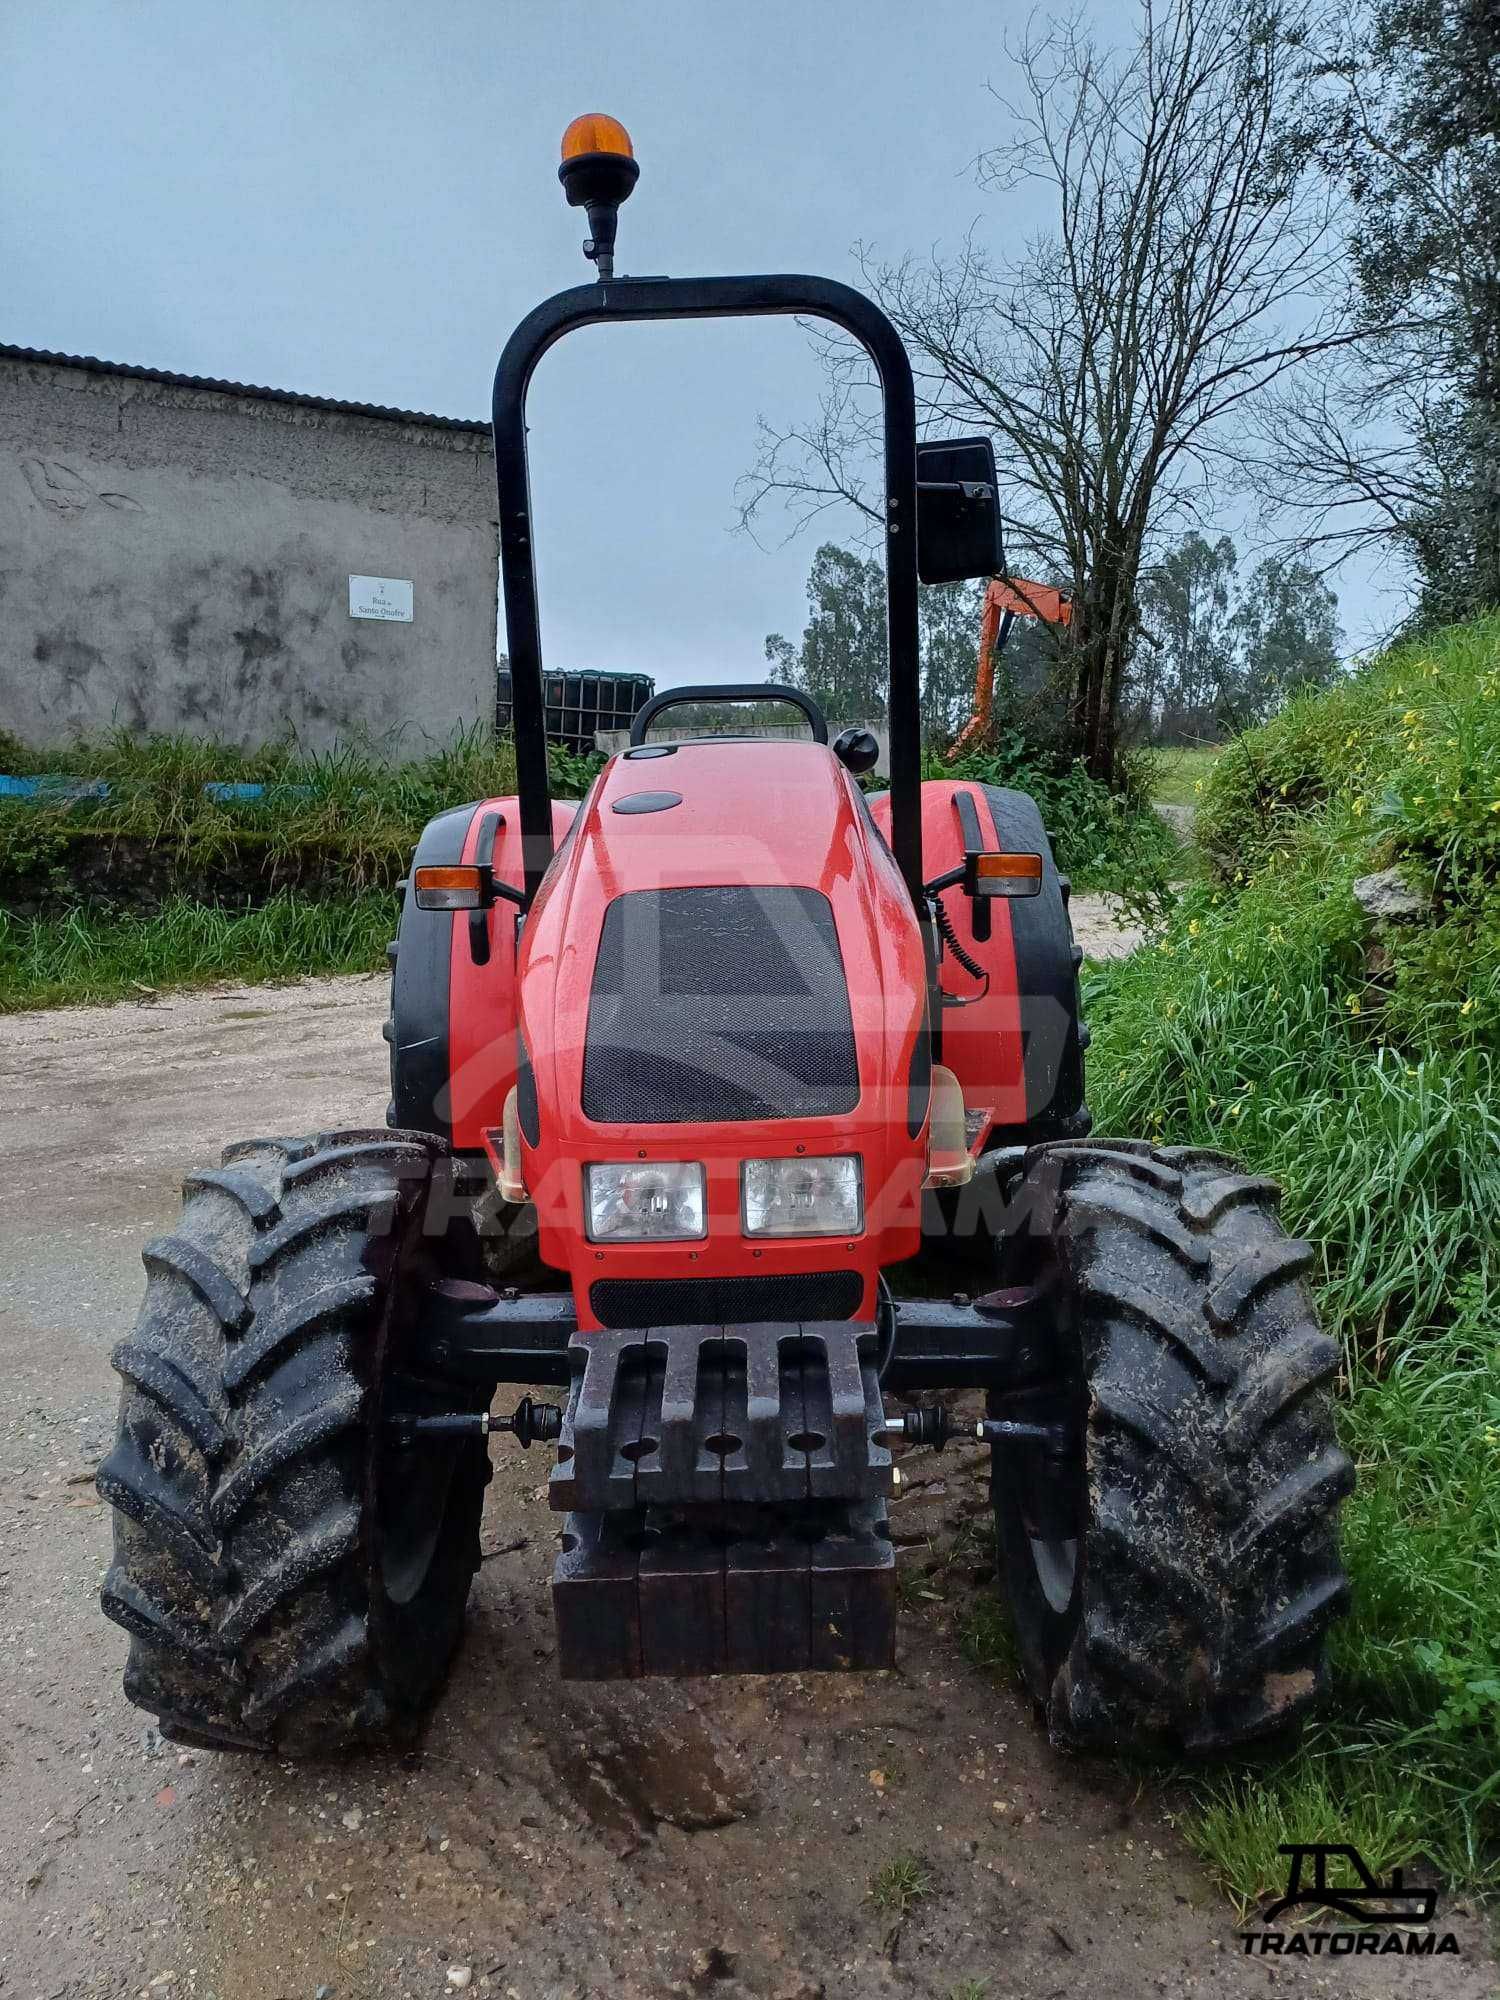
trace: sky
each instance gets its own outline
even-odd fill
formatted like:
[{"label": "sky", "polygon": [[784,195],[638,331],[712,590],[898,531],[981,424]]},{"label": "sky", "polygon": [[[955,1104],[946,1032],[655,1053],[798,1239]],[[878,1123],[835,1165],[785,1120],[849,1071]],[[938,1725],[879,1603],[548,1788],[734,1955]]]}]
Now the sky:
[{"label": "sky", "polygon": [[[582,212],[567,209],[555,176],[561,129],[579,111],[609,111],[632,131],[642,179],[621,215],[618,271],[643,275],[798,270],[855,280],[854,243],[894,254],[955,246],[973,223],[991,245],[1047,220],[1035,197],[997,199],[976,189],[971,161],[1004,131],[1005,36],[1022,28],[1029,7],[1007,0],[500,0],[255,0],[8,0],[0,20],[0,341],[473,419],[487,415],[494,364],[509,329],[542,296],[593,277],[581,254]],[[789,320],[585,329],[543,360],[530,393],[531,463],[545,654],[549,666],[651,673],[659,684],[764,677],[767,632],[801,633],[812,549],[835,525],[765,549],[736,530],[735,482],[754,460],[757,415],[785,424],[814,409],[820,377],[804,336]],[[1350,641],[1361,642],[1391,617],[1368,577],[1338,579]]]}]

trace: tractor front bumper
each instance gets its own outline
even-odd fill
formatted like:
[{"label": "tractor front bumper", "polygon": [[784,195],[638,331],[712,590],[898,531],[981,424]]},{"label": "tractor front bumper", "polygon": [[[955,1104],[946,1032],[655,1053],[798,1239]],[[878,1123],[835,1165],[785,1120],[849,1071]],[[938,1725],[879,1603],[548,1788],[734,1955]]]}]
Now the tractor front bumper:
[{"label": "tractor front bumper", "polygon": [[1030,1291],[995,1292],[984,1298],[902,1302],[890,1327],[839,1320],[577,1332],[568,1295],[503,1294],[449,1280],[433,1289],[427,1352],[435,1371],[461,1378],[568,1385],[548,1497],[564,1520],[552,1587],[561,1674],[577,1679],[890,1668],[895,1662],[895,1559],[886,1513],[895,1477],[889,1443],[904,1421],[885,1414],[882,1387],[1007,1389],[1045,1374],[1049,1343],[1044,1304]]}]

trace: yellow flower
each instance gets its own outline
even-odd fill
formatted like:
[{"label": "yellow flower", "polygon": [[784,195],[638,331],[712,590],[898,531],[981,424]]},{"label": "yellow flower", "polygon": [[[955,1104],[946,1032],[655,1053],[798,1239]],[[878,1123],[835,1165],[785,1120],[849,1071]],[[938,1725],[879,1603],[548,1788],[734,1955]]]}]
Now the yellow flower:
[{"label": "yellow flower", "polygon": [[1188,927],[1189,936],[1196,937],[1201,934],[1201,923],[1197,918],[1190,920]]},{"label": "yellow flower", "polygon": [[1354,800],[1352,810],[1355,816],[1362,816],[1366,810],[1367,802],[1362,796]]},{"label": "yellow flower", "polygon": [[1491,803],[1489,810],[1493,813],[1500,813],[1500,798]]},{"label": "yellow flower", "polygon": [[1472,1011],[1474,1004],[1473,998],[1471,997],[1465,1000],[1460,1007],[1459,1010],[1461,1016],[1468,1016]]},{"label": "yellow flower", "polygon": [[1361,1014],[1361,1002],[1359,996],[1352,994],[1346,997],[1345,1006],[1352,1017]]},{"label": "yellow flower", "polygon": [[1403,727],[1411,728],[1418,724],[1421,719],[1415,710],[1406,710],[1401,719]]},{"label": "yellow flower", "polygon": [[1243,1103],[1237,1102],[1228,1106],[1228,1115],[1236,1119],[1240,1118],[1243,1108]]}]

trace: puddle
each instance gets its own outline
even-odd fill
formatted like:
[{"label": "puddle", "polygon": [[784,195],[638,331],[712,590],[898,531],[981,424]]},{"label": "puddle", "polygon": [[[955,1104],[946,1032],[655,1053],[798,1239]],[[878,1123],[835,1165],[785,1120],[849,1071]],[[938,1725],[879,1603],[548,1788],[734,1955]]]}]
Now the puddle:
[{"label": "puddle", "polygon": [[[547,1747],[556,1776],[590,1819],[602,1829],[619,1834],[648,1834],[664,1823],[688,1832],[723,1827],[752,1815],[758,1806],[753,1792],[731,1755],[717,1744],[697,1714],[691,1712],[663,1721],[659,1713],[648,1716],[621,1700],[616,1690],[607,1706],[573,1705]],[[659,1692],[652,1706],[660,1709]]]}]

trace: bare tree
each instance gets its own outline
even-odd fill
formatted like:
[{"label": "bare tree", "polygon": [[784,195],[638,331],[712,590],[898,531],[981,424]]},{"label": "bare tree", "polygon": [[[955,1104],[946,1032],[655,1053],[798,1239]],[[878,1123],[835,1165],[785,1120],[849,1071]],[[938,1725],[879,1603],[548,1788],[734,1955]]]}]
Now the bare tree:
[{"label": "bare tree", "polygon": [[[1332,286],[1341,254],[1327,183],[1308,159],[1279,145],[1305,83],[1287,13],[1271,0],[1140,0],[1133,41],[1125,50],[1104,49],[1076,20],[1036,22],[1010,54],[1017,101],[1002,100],[1008,135],[977,158],[977,181],[994,200],[1001,248],[988,249],[977,224],[958,256],[884,262],[861,251],[864,278],[901,330],[912,356],[930,432],[989,430],[1002,442],[1013,563],[1069,587],[1075,607],[1063,659],[1071,741],[1097,777],[1112,776],[1121,688],[1136,632],[1136,588],[1153,539],[1174,515],[1196,516],[1247,404],[1308,356],[1351,337]],[[760,459],[740,493],[747,526],[779,495],[799,522],[845,504],[877,518],[866,484],[878,436],[873,385],[862,355],[838,336],[817,336],[829,370],[818,420],[784,432],[763,425]],[[1022,246],[1005,243],[1005,195],[1036,183],[1052,198],[1054,226]]]},{"label": "bare tree", "polygon": [[1295,142],[1348,194],[1351,312],[1363,335],[1357,347],[1330,355],[1264,403],[1256,419],[1259,448],[1245,462],[1249,480],[1292,546],[1327,569],[1354,551],[1381,547],[1401,561],[1420,587],[1416,616],[1427,623],[1463,617],[1500,602],[1500,13],[1491,0],[1374,0],[1364,7],[1329,9],[1308,46],[1309,100]]}]

